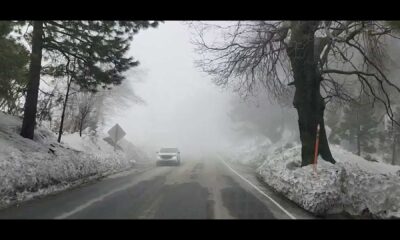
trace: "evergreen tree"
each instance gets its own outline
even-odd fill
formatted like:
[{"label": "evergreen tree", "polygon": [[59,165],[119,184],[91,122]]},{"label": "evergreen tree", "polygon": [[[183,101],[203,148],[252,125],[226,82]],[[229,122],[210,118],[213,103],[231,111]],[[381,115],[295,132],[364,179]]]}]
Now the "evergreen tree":
[{"label": "evergreen tree", "polygon": [[[399,126],[392,121],[388,121],[389,124],[385,130],[386,134],[386,140],[390,149],[386,149],[391,153],[391,158],[390,160],[391,164],[395,165],[397,163],[399,147],[400,143],[400,126]],[[395,120],[398,121],[400,120],[400,108],[398,105],[395,109],[394,114]]]},{"label": "evergreen tree", "polygon": [[341,138],[348,140],[351,145],[356,146],[356,151],[357,155],[361,156],[362,152],[371,153],[376,152],[375,143],[377,139],[378,135],[377,129],[378,123],[374,115],[374,109],[371,104],[365,103],[359,103],[351,100],[343,110],[343,120],[340,124],[338,133]]},{"label": "evergreen tree", "polygon": [[[69,79],[84,89],[95,91],[99,85],[105,87],[110,84],[119,84],[124,78],[123,73],[139,63],[131,57],[126,57],[127,52],[132,38],[140,29],[157,26],[157,22],[141,21],[34,21],[30,23],[33,27],[32,31],[27,40],[31,43],[32,49],[31,55],[26,99],[24,109],[24,117],[21,132],[22,137],[33,139],[37,107],[40,78],[41,74],[64,76],[68,76]],[[56,56],[57,60],[54,66],[42,71],[42,56]]]},{"label": "evergreen tree", "polygon": [[23,91],[26,84],[26,77],[28,61],[28,51],[14,39],[9,36],[12,31],[13,23],[9,21],[0,21],[0,109],[4,110],[11,114],[15,114],[19,112],[18,99],[23,95]]}]

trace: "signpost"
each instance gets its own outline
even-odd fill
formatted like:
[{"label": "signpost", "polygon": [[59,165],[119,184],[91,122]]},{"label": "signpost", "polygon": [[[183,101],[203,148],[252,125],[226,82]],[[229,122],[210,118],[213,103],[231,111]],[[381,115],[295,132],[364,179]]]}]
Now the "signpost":
[{"label": "signpost", "polygon": [[313,167],[315,174],[316,172],[317,163],[318,155],[319,139],[320,125],[320,124],[318,124],[317,127],[316,139],[315,146],[314,160]]},{"label": "signpost", "polygon": [[116,150],[116,146],[117,142],[123,138],[126,134],[123,130],[119,125],[120,124],[115,124],[108,132],[108,133],[114,144],[114,151]]}]

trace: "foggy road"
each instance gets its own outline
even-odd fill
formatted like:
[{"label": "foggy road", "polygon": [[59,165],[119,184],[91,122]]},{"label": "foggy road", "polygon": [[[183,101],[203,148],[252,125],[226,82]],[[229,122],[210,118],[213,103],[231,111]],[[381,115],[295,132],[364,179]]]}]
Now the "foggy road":
[{"label": "foggy road", "polygon": [[281,219],[314,218],[289,201],[278,196],[258,182],[254,175],[254,170],[228,164],[218,157],[185,160],[182,158],[182,165],[178,167],[172,166],[162,166],[158,167],[150,165],[134,170],[113,175],[98,181],[94,182],[53,195],[23,203],[0,211],[0,218],[5,219],[21,218],[26,219],[176,219]]}]

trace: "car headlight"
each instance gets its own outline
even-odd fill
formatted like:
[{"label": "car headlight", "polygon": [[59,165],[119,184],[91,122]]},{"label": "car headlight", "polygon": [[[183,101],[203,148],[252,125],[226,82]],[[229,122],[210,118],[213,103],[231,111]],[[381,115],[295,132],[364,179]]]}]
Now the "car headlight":
[{"label": "car headlight", "polygon": [[177,156],[174,156],[170,159],[177,160]]}]

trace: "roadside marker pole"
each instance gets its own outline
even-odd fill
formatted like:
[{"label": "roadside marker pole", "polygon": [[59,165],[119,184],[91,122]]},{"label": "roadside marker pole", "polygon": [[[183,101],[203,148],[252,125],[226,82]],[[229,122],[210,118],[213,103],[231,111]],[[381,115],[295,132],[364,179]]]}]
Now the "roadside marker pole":
[{"label": "roadside marker pole", "polygon": [[114,152],[116,152],[118,146],[117,145],[117,144],[126,134],[123,129],[118,125],[120,124],[116,124],[107,132],[109,136],[110,137],[114,148]]},{"label": "roadside marker pole", "polygon": [[118,128],[116,128],[115,138],[114,145],[114,153],[116,150],[116,148],[118,136]]},{"label": "roadside marker pole", "polygon": [[317,125],[317,130],[316,139],[315,146],[314,161],[313,167],[315,174],[316,172],[316,168],[318,156],[319,139],[320,125],[320,124]]}]

